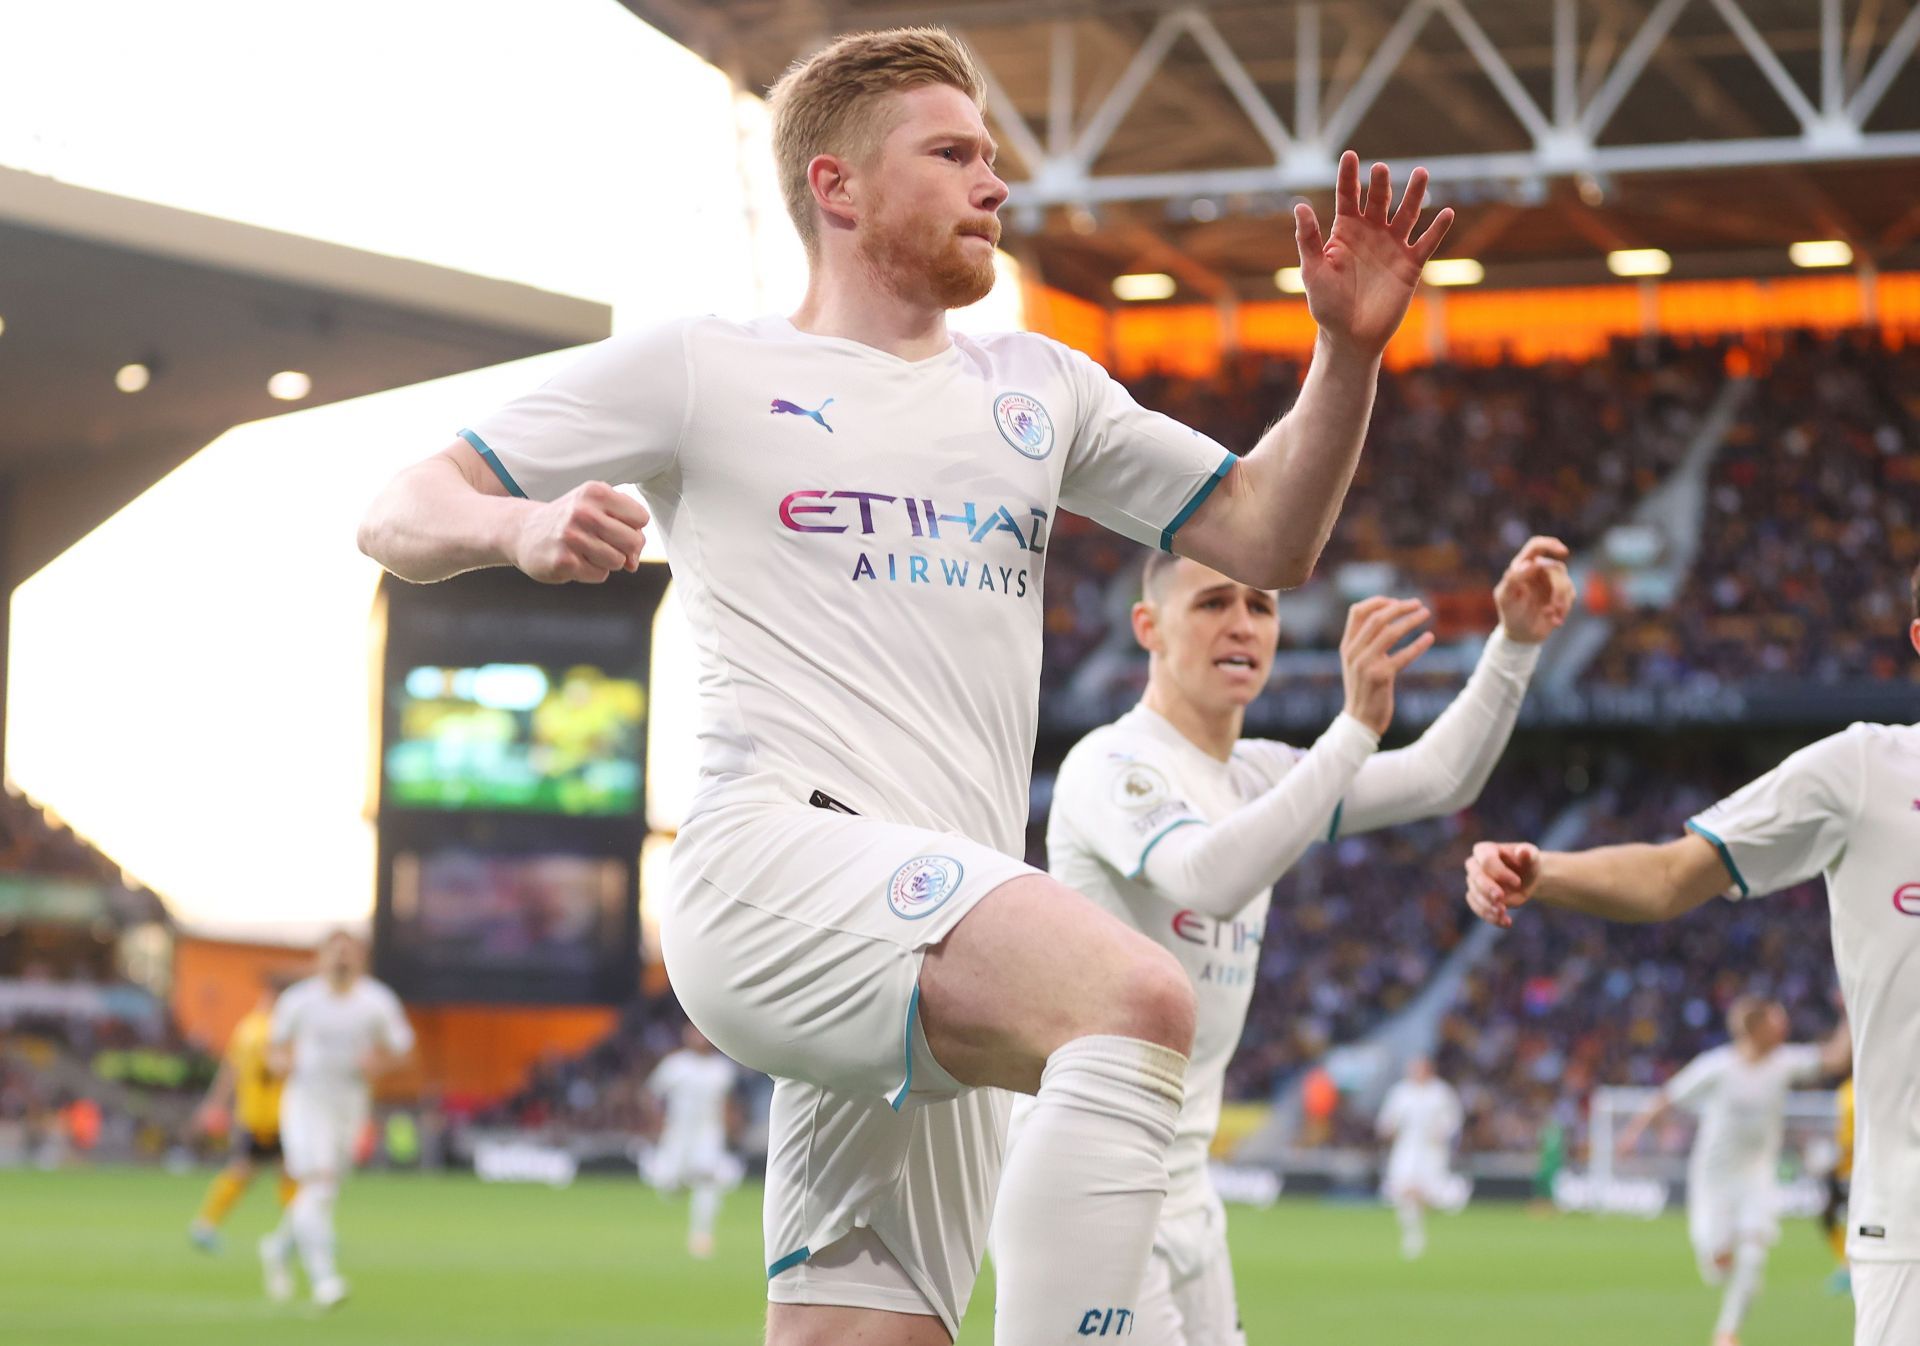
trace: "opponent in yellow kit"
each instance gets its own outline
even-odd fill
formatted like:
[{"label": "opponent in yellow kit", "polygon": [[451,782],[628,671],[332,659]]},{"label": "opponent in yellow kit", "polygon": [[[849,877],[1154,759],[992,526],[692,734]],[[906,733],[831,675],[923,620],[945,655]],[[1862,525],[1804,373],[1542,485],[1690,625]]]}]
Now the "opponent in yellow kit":
[{"label": "opponent in yellow kit", "polygon": [[[219,1109],[230,1113],[231,1155],[212,1183],[189,1230],[190,1239],[205,1252],[219,1251],[218,1227],[251,1184],[260,1163],[280,1161],[279,1111],[282,1082],[268,1068],[268,1039],[274,1001],[288,979],[279,972],[264,976],[260,1000],[235,1028],[219,1070],[195,1118],[204,1126]],[[283,1208],[291,1201],[296,1185],[281,1172],[280,1203]]]}]

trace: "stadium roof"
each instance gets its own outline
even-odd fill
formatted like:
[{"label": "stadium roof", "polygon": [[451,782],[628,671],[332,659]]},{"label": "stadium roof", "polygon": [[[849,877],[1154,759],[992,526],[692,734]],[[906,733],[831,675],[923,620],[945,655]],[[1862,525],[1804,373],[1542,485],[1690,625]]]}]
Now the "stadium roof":
[{"label": "stadium roof", "polygon": [[[610,331],[611,310],[598,303],[71,186],[45,177],[0,167],[0,406],[0,472],[165,446],[191,452],[234,425],[300,406],[324,404],[599,339]],[[268,396],[268,377],[287,369],[309,376],[312,393],[295,404]],[[151,382],[134,396],[115,390],[115,371],[134,362],[150,366]]]},{"label": "stadium roof", "polygon": [[1295,261],[1286,208],[1302,195],[1325,209],[1338,150],[1434,170],[1437,197],[1463,213],[1445,253],[1483,260],[1489,284],[1564,284],[1608,280],[1607,251],[1657,246],[1673,253],[1675,277],[1789,272],[1788,244],[1817,238],[1848,241],[1857,261],[1889,269],[1920,264],[1920,211],[1911,186],[1920,151],[1920,0],[1169,0],[708,0],[621,0],[628,8],[760,92],[792,61],[838,33],[908,23],[942,22],[967,39],[989,72],[989,111],[1015,193],[1007,244],[1047,282],[1107,304],[1114,274],[1148,269],[1173,273],[1188,299],[1273,297],[1273,271]]}]

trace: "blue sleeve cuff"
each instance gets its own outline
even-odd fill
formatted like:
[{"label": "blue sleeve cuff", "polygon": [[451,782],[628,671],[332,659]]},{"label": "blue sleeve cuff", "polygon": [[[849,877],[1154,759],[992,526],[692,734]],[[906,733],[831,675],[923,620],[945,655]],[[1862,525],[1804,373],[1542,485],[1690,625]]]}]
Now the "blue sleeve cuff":
[{"label": "blue sleeve cuff", "polygon": [[526,492],[519,486],[491,448],[472,430],[464,428],[458,432],[459,436],[475,449],[512,496],[526,498]]},{"label": "blue sleeve cuff", "polygon": [[1687,829],[1701,836],[1713,845],[1742,898],[1750,897],[1750,888],[1738,868],[1725,841],[1693,819],[1686,823]]},{"label": "blue sleeve cuff", "polygon": [[1160,550],[1170,552],[1174,536],[1207,499],[1231,469],[1237,456],[1228,451],[1211,476],[1201,483],[1193,495],[1161,532]]}]

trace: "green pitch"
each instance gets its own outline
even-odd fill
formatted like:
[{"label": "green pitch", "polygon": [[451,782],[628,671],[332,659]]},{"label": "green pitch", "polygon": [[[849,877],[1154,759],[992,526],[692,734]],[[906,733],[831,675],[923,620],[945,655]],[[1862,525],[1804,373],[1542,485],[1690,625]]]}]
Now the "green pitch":
[{"label": "green pitch", "polygon": [[[101,1169],[55,1173],[0,1171],[0,1341],[9,1346],[206,1346],[207,1342],[375,1346],[598,1346],[756,1346],[763,1308],[756,1188],[734,1194],[722,1215],[716,1259],[695,1263],[683,1253],[685,1208],[630,1182],[599,1178],[563,1190],[483,1185],[469,1178],[365,1175],[349,1184],[340,1207],[341,1262],[354,1298],[327,1316],[262,1300],[252,1243],[274,1220],[269,1189],[258,1184],[228,1221],[226,1253],[211,1257],[192,1250],[183,1234],[208,1175]],[[1430,1222],[1430,1254],[1414,1265],[1398,1261],[1395,1221],[1385,1209],[1301,1201],[1231,1215],[1243,1314],[1253,1346],[1707,1346],[1718,1295],[1697,1283],[1681,1220],[1538,1218],[1514,1207],[1488,1206]],[[1788,1222],[1743,1339],[1745,1346],[1845,1346],[1851,1331],[1851,1304],[1821,1292],[1829,1260],[1811,1224]],[[991,1276],[983,1277],[961,1346],[991,1346]]]}]

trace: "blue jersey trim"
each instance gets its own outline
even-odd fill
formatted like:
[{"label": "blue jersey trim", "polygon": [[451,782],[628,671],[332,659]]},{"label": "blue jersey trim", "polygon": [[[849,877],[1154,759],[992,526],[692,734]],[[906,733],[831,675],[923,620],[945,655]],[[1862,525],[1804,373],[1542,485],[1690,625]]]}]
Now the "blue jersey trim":
[{"label": "blue jersey trim", "polygon": [[1161,535],[1160,550],[1171,551],[1172,540],[1177,532],[1200,507],[1229,472],[1237,456],[1228,452],[1210,477],[1203,482],[1185,505],[1166,526]]},{"label": "blue jersey trim", "polygon": [[519,486],[491,448],[474,432],[469,429],[463,428],[457,433],[477,451],[512,496],[526,498],[526,492]]},{"label": "blue jersey trim", "polygon": [[1326,839],[1329,843],[1336,840],[1344,808],[1344,798],[1337,804],[1331,820]]},{"label": "blue jersey trim", "polygon": [[1143,875],[1148,855],[1157,844],[1173,831],[1181,827],[1202,822],[1199,818],[1188,817],[1175,820],[1160,831],[1146,844],[1134,871],[1127,877],[1137,879]]},{"label": "blue jersey trim", "polygon": [[1725,842],[1714,833],[1694,820],[1688,820],[1686,827],[1710,842],[1717,851],[1722,862],[1729,873],[1743,898],[1750,896],[1750,888],[1738,868]]},{"label": "blue jersey trim", "polygon": [[907,1014],[904,1038],[905,1078],[903,1084],[890,1102],[890,1106],[895,1112],[899,1111],[910,1091],[912,1078],[914,1030],[920,991],[916,983],[910,998]]},{"label": "blue jersey trim", "polygon": [[806,1261],[810,1255],[810,1249],[804,1246],[772,1263],[768,1269],[768,1280],[772,1279],[782,1272]]}]

